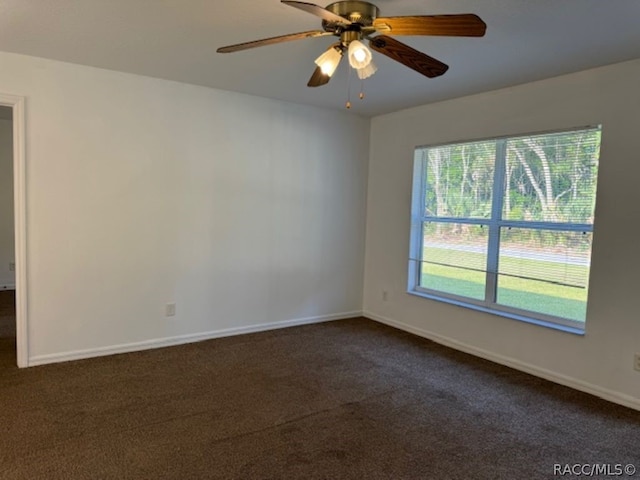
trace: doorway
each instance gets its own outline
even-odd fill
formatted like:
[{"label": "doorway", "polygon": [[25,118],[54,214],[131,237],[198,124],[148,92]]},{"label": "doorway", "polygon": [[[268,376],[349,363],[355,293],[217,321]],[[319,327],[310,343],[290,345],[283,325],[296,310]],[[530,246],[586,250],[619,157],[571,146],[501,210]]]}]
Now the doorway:
[{"label": "doorway", "polygon": [[26,234],[26,196],[24,132],[24,97],[0,94],[0,361],[5,360],[10,354],[19,367],[27,367],[29,363],[27,329]]},{"label": "doorway", "polygon": [[0,106],[0,365],[6,364],[7,360],[15,357],[16,345],[15,272],[15,238],[13,160],[13,108],[5,106]]}]

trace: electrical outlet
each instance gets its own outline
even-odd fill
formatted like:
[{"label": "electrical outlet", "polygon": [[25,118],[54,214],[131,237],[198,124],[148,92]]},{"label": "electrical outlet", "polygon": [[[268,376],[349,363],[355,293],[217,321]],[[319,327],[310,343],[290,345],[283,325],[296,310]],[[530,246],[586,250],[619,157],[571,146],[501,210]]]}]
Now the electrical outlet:
[{"label": "electrical outlet", "polygon": [[388,302],[388,292],[387,290],[383,290],[382,293],[382,300],[386,302],[387,300]]},{"label": "electrical outlet", "polygon": [[636,371],[640,371],[640,353],[636,353],[634,356],[634,368]]},{"label": "electrical outlet", "polygon": [[10,262],[9,265],[9,271],[15,271],[15,264],[14,262]]},{"label": "electrical outlet", "polygon": [[169,317],[175,316],[176,312],[176,303],[167,303],[165,307],[165,314],[168,318]]}]

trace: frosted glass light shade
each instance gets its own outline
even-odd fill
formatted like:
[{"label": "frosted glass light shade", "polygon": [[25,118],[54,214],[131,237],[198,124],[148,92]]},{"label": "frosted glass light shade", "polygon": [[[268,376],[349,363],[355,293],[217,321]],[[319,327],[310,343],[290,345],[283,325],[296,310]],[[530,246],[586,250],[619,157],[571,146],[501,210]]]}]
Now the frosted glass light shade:
[{"label": "frosted glass light shade", "polygon": [[348,56],[350,65],[355,69],[361,69],[367,67],[370,63],[372,59],[372,55],[370,50],[361,42],[358,40],[354,40],[350,42],[348,49]]},{"label": "frosted glass light shade", "polygon": [[333,47],[331,47],[321,55],[315,60],[315,64],[319,66],[324,74],[331,77],[336,70],[342,57],[342,51]]},{"label": "frosted glass light shade", "polygon": [[377,67],[373,61],[370,61],[370,62],[367,66],[362,68],[356,69],[358,77],[363,80],[369,77],[375,73],[377,71]]}]

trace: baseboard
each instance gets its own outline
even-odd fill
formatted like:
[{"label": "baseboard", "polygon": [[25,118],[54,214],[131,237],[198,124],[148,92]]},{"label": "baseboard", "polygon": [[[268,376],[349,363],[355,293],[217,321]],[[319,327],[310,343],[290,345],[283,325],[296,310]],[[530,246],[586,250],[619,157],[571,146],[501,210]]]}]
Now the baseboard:
[{"label": "baseboard", "polygon": [[30,358],[28,363],[28,367],[49,364],[126,353],[198,342],[212,339],[258,332],[343,319],[362,316],[362,311],[355,311],[274,322],[249,326],[230,328],[200,333],[170,337],[90,349],[35,356]]},{"label": "baseboard", "polygon": [[7,283],[3,284],[0,284],[0,291],[5,290],[15,290],[16,286],[15,287],[15,283]]},{"label": "baseboard", "polygon": [[636,410],[640,410],[640,399],[615,391],[606,389],[575,378],[564,375],[545,369],[505,356],[494,353],[444,336],[366,311],[361,314],[370,319],[428,339],[448,347],[483,358],[502,365],[575,389]]}]

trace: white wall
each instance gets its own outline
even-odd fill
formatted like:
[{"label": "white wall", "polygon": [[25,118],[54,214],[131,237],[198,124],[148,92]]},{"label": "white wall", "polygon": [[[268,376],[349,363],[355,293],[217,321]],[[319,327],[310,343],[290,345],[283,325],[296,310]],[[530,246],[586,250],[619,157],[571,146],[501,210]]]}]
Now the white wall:
[{"label": "white wall", "polygon": [[9,264],[14,262],[14,234],[13,193],[13,153],[12,122],[11,120],[0,118],[0,289],[7,288],[12,288],[15,284],[15,272],[10,270]]},{"label": "white wall", "polygon": [[[361,311],[363,267],[365,271],[364,308],[370,316],[479,354],[631,405],[640,406],[640,374],[632,369],[633,354],[639,351],[640,326],[636,303],[640,257],[637,247],[640,164],[636,144],[640,113],[640,60],[377,117],[370,123],[353,115],[143,77],[10,54],[0,53],[0,92],[27,96],[27,222],[29,342],[30,364],[35,364],[152,345],[156,340],[179,341],[270,326],[279,321],[330,318]],[[584,338],[407,295],[406,284],[413,148],[419,145],[596,124],[604,124],[587,332]],[[164,317],[164,304],[177,301],[177,317]],[[365,268],[363,261],[365,211],[367,220]],[[381,290],[389,291],[388,301],[382,302]]]},{"label": "white wall", "polygon": [[[242,331],[247,327],[264,328],[276,322],[347,315],[361,312],[369,121],[353,115],[132,75],[11,54],[0,53],[0,92],[26,96],[28,320],[30,365],[147,346],[146,342],[164,338],[179,341]],[[169,319],[164,316],[165,303],[177,302],[177,316]]]},{"label": "white wall", "polygon": [[[640,351],[640,308],[638,303],[640,264],[638,241],[640,237],[640,156],[637,151],[640,124],[640,60],[417,108],[373,118],[371,131],[366,249],[364,310],[367,315],[471,352],[640,408],[640,372],[633,370],[633,354]],[[413,296],[406,293],[410,221],[411,181],[414,146],[600,124],[603,131],[586,336],[578,336]],[[388,301],[382,301],[382,290],[389,290]]]}]

